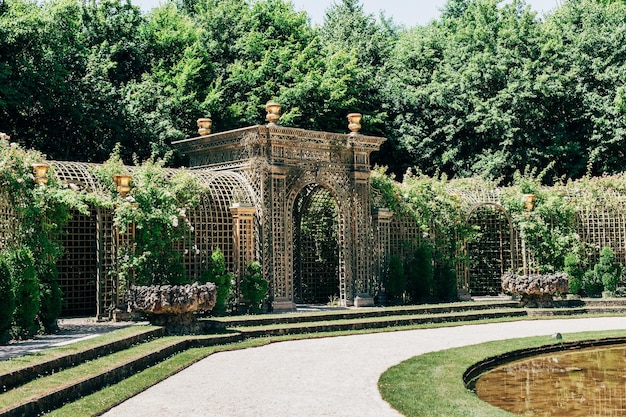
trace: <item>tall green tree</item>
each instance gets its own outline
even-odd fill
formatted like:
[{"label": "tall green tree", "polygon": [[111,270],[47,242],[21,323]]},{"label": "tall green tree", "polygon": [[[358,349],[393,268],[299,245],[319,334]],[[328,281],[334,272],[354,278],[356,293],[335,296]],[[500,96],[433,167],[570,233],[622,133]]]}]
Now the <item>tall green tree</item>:
[{"label": "tall green tree", "polygon": [[398,36],[399,29],[393,22],[382,15],[377,20],[373,15],[365,13],[362,3],[358,0],[343,0],[332,5],[326,12],[323,25],[319,29],[322,57],[324,67],[321,75],[320,96],[323,101],[319,105],[320,129],[342,132],[347,130],[345,117],[348,112],[353,111],[364,114],[363,131],[370,134],[383,134],[386,116],[380,89],[386,75],[379,70],[389,58]]},{"label": "tall green tree", "polygon": [[512,168],[526,162],[529,138],[525,131],[528,121],[537,118],[535,108],[537,97],[533,80],[539,66],[539,24],[535,14],[519,0],[501,7],[497,0],[476,0],[464,2],[449,2],[442,19],[424,27],[418,27],[403,33],[385,70],[388,75],[386,95],[393,117],[393,129],[390,136],[401,156],[397,159],[408,165],[415,164],[431,175],[440,170],[456,175],[469,175],[478,172],[494,177],[512,173]]}]

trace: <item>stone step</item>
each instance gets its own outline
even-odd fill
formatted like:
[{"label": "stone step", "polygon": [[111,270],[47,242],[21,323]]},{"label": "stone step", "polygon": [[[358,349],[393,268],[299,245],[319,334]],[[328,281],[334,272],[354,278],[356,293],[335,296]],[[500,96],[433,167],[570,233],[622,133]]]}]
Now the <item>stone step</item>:
[{"label": "stone step", "polygon": [[360,319],[395,316],[403,316],[421,314],[437,314],[496,309],[518,308],[520,303],[514,301],[476,302],[468,302],[438,305],[426,305],[391,307],[384,307],[361,309],[345,309],[329,311],[294,313],[273,314],[253,316],[224,317],[201,319],[207,331],[243,327],[278,325],[285,324],[340,320]]},{"label": "stone step", "polygon": [[[232,343],[243,340],[243,336],[239,334],[206,336],[201,338],[195,337],[183,337],[154,340],[129,348],[126,353],[136,351],[136,355],[121,363],[115,359],[113,354],[97,359],[103,363],[95,373],[84,372],[80,379],[70,383],[55,383],[55,389],[38,388],[48,380],[55,382],[63,379],[63,371],[37,379],[0,395],[0,417],[34,416],[58,408],[64,404],[90,394],[129,377],[138,372],[154,365],[175,354],[191,348]],[[20,401],[1,406],[7,402],[6,397],[16,390],[21,390]],[[81,368],[87,368],[90,364],[76,365],[72,370],[79,373]]]},{"label": "stone step", "polygon": [[612,306],[592,305],[593,306],[575,307],[550,308],[548,309],[528,309],[528,316],[534,317],[561,316],[586,315],[626,314],[626,305],[616,305]]},{"label": "stone step", "polygon": [[321,323],[317,322],[304,322],[275,324],[264,326],[234,327],[230,329],[239,332],[248,338],[255,337],[327,332],[371,329],[428,324],[455,323],[510,317],[527,317],[527,310],[508,308],[503,310],[469,311],[454,313],[407,315],[367,318],[352,318]]},{"label": "stone step", "polygon": [[25,366],[6,373],[0,373],[0,386],[5,391],[20,386],[40,377],[59,372],[63,370],[128,348],[132,346],[164,335],[164,329],[151,327],[134,335],[126,337],[110,342],[94,346],[75,352],[61,355],[49,360]]}]

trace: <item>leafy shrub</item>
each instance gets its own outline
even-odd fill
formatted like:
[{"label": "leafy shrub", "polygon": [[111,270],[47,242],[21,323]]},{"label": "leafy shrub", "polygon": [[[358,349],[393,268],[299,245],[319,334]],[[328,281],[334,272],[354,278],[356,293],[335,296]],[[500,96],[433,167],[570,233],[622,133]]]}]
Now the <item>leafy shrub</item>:
[{"label": "leafy shrub", "polygon": [[9,337],[8,333],[11,327],[15,305],[15,298],[12,285],[11,274],[8,266],[4,259],[0,257],[0,298],[3,302],[0,302],[0,343],[4,343]]},{"label": "leafy shrub", "polygon": [[584,273],[580,265],[579,257],[574,254],[570,254],[565,257],[564,262],[564,272],[568,274],[569,279],[568,283],[569,287],[569,293],[574,294],[581,294],[583,287],[583,283]]},{"label": "leafy shrub", "polygon": [[212,313],[215,315],[222,315],[226,313],[228,305],[228,301],[231,291],[233,276],[231,273],[226,270],[226,265],[225,258],[222,252],[218,247],[213,252],[209,261],[208,268],[202,275],[200,279],[201,283],[213,282],[217,287],[217,292],[216,303]]},{"label": "leafy shrub", "polygon": [[594,297],[600,296],[603,290],[603,286],[602,282],[601,277],[595,273],[594,269],[586,271],[583,277],[582,290],[583,294],[587,296]]},{"label": "leafy shrub", "polygon": [[593,268],[585,273],[583,287],[585,293],[590,296],[599,296],[603,290],[614,292],[616,289],[621,277],[622,268],[620,264],[616,262],[615,255],[611,248],[605,246],[602,250],[598,261]]},{"label": "leafy shrub", "polygon": [[432,245],[425,243],[421,243],[414,252],[413,257],[406,272],[407,278],[407,290],[412,302],[432,300],[434,294],[434,271],[432,259],[433,253]]},{"label": "leafy shrub", "polygon": [[598,264],[596,266],[598,269],[601,276],[602,283],[605,291],[615,292],[616,289],[620,281],[622,272],[622,267],[616,260],[614,252],[610,247],[606,247],[601,251]]},{"label": "leafy shrub", "polygon": [[21,248],[8,251],[7,260],[15,292],[15,311],[13,317],[14,326],[12,332],[15,337],[31,337],[37,330],[37,326],[35,321],[40,305],[39,285],[36,274],[35,263],[32,252],[27,248]]},{"label": "leafy shrub", "polygon": [[444,301],[453,301],[457,299],[457,278],[455,269],[450,259],[445,259],[440,264],[435,266],[435,280],[438,299]]},{"label": "leafy shrub", "polygon": [[261,303],[265,297],[269,286],[269,282],[263,278],[262,269],[261,265],[257,262],[252,262],[247,266],[246,273],[242,281],[241,286],[242,295],[244,299],[248,304],[251,312],[259,312]]},{"label": "leafy shrub", "polygon": [[404,294],[406,287],[406,279],[402,259],[396,255],[392,255],[389,262],[387,276],[387,281],[386,290],[391,298],[397,300],[401,300]]},{"label": "leafy shrub", "polygon": [[49,263],[42,265],[38,274],[39,279],[40,301],[40,309],[38,315],[38,319],[45,331],[49,333],[58,329],[57,320],[61,313],[63,294],[60,288],[57,280],[58,276],[58,271],[55,264]]},{"label": "leafy shrub", "polygon": [[199,181],[187,171],[181,170],[173,174],[164,168],[171,154],[162,159],[153,157],[143,162],[135,161],[135,167],[132,172],[132,187],[127,197],[122,199],[117,191],[113,180],[114,174],[123,174],[127,172],[121,157],[121,148],[118,144],[108,160],[93,171],[99,180],[108,186],[109,194],[98,204],[112,206],[115,201],[114,221],[121,233],[129,236],[130,241],[118,253],[120,288],[125,287],[130,279],[139,285],[182,284],[189,283],[183,263],[182,249],[187,245],[192,226],[186,214],[197,205],[202,190]]}]

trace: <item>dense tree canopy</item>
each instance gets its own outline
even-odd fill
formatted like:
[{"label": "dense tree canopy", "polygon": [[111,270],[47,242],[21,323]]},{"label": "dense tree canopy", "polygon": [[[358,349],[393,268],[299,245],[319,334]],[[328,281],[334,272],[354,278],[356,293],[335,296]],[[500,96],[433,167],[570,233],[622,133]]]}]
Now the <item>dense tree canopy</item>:
[{"label": "dense tree canopy", "polygon": [[170,150],[171,141],[194,135],[196,118],[210,116],[219,131],[263,122],[265,102],[272,99],[282,103],[285,112],[281,124],[330,131],[346,132],[345,114],[354,110],[364,113],[363,133],[386,136],[389,140],[377,160],[399,174],[412,166],[425,173],[444,172],[452,176],[480,175],[509,180],[515,171],[530,166],[542,169],[555,160],[553,175],[573,177],[624,171],[626,142],[626,1],[566,0],[558,8],[541,18],[521,0],[504,3],[497,0],[448,0],[439,18],[424,26],[401,28],[389,19],[366,14],[359,0],[339,0],[327,10],[324,22],[316,27],[287,0],[173,0],[144,14],[128,0],[48,0],[6,0],[0,4],[0,129],[19,141],[47,153],[52,158],[103,162],[117,143],[122,143],[127,160],[132,152],[143,158]]}]

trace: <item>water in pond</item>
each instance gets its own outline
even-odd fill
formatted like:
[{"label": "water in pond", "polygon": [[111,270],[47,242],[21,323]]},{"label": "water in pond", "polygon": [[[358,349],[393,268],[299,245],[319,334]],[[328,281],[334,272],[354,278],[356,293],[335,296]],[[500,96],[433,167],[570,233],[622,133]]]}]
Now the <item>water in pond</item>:
[{"label": "water in pond", "polygon": [[609,347],[579,350],[572,353],[558,353],[546,355],[507,364],[493,370],[480,377],[476,386],[477,396],[493,405],[521,416],[530,417],[546,417],[551,416],[566,417],[607,417],[626,416],[626,346],[621,345]]}]

